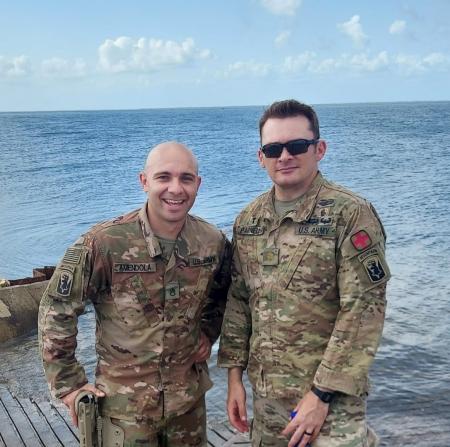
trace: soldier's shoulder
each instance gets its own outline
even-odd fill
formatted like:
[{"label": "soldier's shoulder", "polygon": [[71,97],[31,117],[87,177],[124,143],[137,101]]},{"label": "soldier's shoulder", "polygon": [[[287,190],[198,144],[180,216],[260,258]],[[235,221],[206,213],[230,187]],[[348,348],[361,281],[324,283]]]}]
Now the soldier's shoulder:
[{"label": "soldier's shoulder", "polygon": [[112,219],[100,222],[91,227],[83,236],[87,238],[100,238],[105,235],[107,235],[113,230],[120,230],[124,226],[130,225],[134,225],[138,220],[139,209],[137,209],[124,214],[120,215]]},{"label": "soldier's shoulder", "polygon": [[222,239],[224,236],[223,232],[215,225],[200,217],[196,215],[188,214],[187,219],[187,223],[188,221],[190,227],[198,234],[206,236],[214,237]]},{"label": "soldier's shoulder", "polygon": [[322,204],[326,206],[331,201],[336,208],[336,212],[342,216],[345,221],[355,216],[367,218],[367,222],[376,222],[382,226],[381,219],[372,203],[367,199],[351,190],[345,187],[326,180],[320,192],[317,204],[320,208]]},{"label": "soldier's shoulder", "polygon": [[362,196],[347,188],[343,186],[325,179],[323,185],[321,189],[319,197],[319,201],[333,200],[338,203],[347,207],[356,208],[370,206],[370,202]]},{"label": "soldier's shoulder", "polygon": [[247,221],[251,217],[257,217],[260,213],[264,204],[266,204],[270,196],[271,191],[270,190],[261,194],[254,199],[247,205],[243,208],[236,218],[236,222],[242,222]]}]

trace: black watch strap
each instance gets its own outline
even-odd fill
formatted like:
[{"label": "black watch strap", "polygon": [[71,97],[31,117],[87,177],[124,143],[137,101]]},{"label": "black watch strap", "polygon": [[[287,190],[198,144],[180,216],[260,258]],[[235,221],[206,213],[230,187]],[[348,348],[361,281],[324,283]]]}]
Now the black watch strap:
[{"label": "black watch strap", "polygon": [[335,396],[335,392],[322,391],[315,386],[313,385],[311,389],[312,392],[323,402],[328,404],[332,401]]}]

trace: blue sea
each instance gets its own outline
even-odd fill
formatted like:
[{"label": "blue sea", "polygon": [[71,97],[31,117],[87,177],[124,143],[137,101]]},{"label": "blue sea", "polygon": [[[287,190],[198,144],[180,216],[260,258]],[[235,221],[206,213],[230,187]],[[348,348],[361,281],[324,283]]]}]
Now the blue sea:
[{"label": "blue sea", "polygon": [[[0,278],[16,278],[30,275],[33,267],[55,264],[68,246],[93,224],[141,206],[146,199],[137,180],[149,148],[164,140],[177,140],[189,146],[198,158],[203,181],[193,212],[216,224],[230,235],[233,222],[240,209],[252,199],[270,187],[270,181],[257,162],[258,135],[257,124],[263,106],[245,107],[63,112],[0,113]],[[320,167],[326,177],[366,197],[373,203],[381,217],[388,235],[387,254],[392,273],[388,289],[388,310],[383,340],[372,371],[372,391],[369,410],[371,421],[385,438],[417,425],[416,416],[418,404],[422,410],[419,417],[431,424],[450,424],[449,411],[436,414],[425,409],[450,390],[450,222],[450,102],[418,102],[327,105],[315,106],[321,122],[321,135],[328,143],[328,151]],[[37,362],[35,334],[0,346],[3,366],[1,381],[32,394],[46,392]],[[81,354],[90,371],[95,362],[90,335],[84,335],[83,326],[80,335]],[[85,325],[89,328],[93,320],[87,315]],[[405,408],[414,409],[415,413],[404,413]]]}]

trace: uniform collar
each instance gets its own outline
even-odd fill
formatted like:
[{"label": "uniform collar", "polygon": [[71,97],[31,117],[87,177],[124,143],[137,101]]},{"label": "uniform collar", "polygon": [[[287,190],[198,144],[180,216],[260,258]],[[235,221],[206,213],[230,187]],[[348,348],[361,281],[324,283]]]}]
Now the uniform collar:
[{"label": "uniform collar", "polygon": [[[193,252],[197,252],[202,245],[200,239],[201,235],[193,227],[193,218],[188,214],[184,225],[180,233],[178,234],[174,248],[176,255],[183,260],[188,261],[189,255]],[[152,229],[149,222],[147,212],[147,201],[140,210],[139,213],[139,219],[141,226],[142,232],[147,244],[150,256],[154,257],[163,253],[162,252],[159,242]]]},{"label": "uniform collar", "polygon": [[144,238],[146,241],[150,256],[154,257],[161,254],[162,252],[159,242],[154,233],[150,225],[147,214],[147,203],[146,201],[140,210],[138,215],[141,226],[142,231]]},{"label": "uniform collar", "polygon": [[[302,197],[301,205],[296,212],[291,212],[282,218],[288,217],[297,222],[301,222],[309,219],[313,213],[319,192],[325,181],[320,171],[317,174],[309,188]],[[276,213],[274,207],[274,202],[275,188],[273,186],[267,195],[262,205],[260,217],[272,221]]]}]

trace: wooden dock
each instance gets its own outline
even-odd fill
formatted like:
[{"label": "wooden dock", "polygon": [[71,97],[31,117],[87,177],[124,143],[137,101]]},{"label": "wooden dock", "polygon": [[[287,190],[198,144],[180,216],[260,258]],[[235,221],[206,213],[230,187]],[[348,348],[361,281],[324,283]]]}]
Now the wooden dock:
[{"label": "wooden dock", "polygon": [[[71,423],[66,407],[61,404],[55,404],[46,400],[38,400],[31,398],[18,398],[6,388],[0,385],[0,447],[74,447],[79,446],[79,442],[77,430]],[[208,424],[208,446],[214,447],[251,446],[248,437],[238,433],[226,424]]]},{"label": "wooden dock", "polygon": [[[67,410],[62,404],[50,402],[47,398],[37,399],[26,397],[17,397],[4,385],[0,385],[0,447],[70,447],[79,445],[77,429],[72,426]],[[446,394],[424,399],[396,399],[389,407],[389,411],[381,412],[372,420],[376,422],[377,432],[381,438],[380,447],[450,447],[450,405]],[[208,447],[250,447],[248,436],[239,434],[226,423],[208,422]],[[386,428],[393,420],[397,420],[400,428],[396,433],[389,432]],[[375,407],[382,408],[381,403],[374,400],[372,403]]]}]

